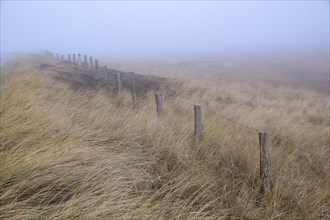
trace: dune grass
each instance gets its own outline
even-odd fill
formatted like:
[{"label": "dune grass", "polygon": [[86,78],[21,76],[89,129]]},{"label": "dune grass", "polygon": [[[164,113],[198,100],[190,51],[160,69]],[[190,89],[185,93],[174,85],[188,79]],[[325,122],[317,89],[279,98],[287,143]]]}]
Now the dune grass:
[{"label": "dune grass", "polygon": [[[1,85],[0,182],[0,219],[326,219],[330,218],[329,111],[329,97],[305,90],[282,87],[273,88],[261,83],[251,84],[204,77],[188,76],[181,78],[182,82],[175,87],[177,98],[164,95],[164,117],[161,123],[157,120],[153,91],[138,97],[139,105],[133,110],[130,92],[125,90],[119,96],[104,87],[73,89],[68,82],[56,80],[56,67],[71,71],[70,67],[42,57],[26,57],[5,67],[6,79]],[[270,135],[271,181],[272,190],[258,202],[259,194],[258,133],[233,124],[206,109],[210,110],[258,130],[267,130]],[[202,104],[203,124],[203,139],[197,146],[193,141],[193,106],[176,100]],[[41,62],[58,66],[50,69],[40,70],[35,67]]]}]

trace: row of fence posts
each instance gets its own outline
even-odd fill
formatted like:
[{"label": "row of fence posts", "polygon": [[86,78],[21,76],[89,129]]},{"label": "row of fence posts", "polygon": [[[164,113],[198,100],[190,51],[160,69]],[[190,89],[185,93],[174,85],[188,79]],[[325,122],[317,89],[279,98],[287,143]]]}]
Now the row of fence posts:
[{"label": "row of fence posts", "polygon": [[[99,63],[97,59],[93,59],[92,55],[89,58],[89,65],[88,63],[88,59],[87,55],[84,55],[84,60],[83,64],[81,60],[82,56],[79,52],[77,55],[77,62],[76,59],[76,54],[68,54],[68,58],[67,61],[71,64],[77,65],[81,67],[84,66],[87,70],[90,66],[91,73],[97,74],[101,72],[101,68],[99,67]],[[119,72],[117,73],[116,74],[116,81],[117,79],[116,87],[117,93],[120,93],[122,90],[121,74]],[[63,62],[65,61],[63,53],[61,56],[61,60],[56,52],[56,55],[53,53],[46,50],[45,54],[51,57],[56,57],[57,62]],[[137,98],[135,90],[135,83],[133,83],[132,88],[133,100],[133,104],[134,108],[136,107],[137,103]],[[108,69],[106,65],[103,68],[104,75],[105,81],[109,81]]]},{"label": "row of fence posts", "polygon": [[[76,58],[76,54],[68,54],[67,57],[67,62],[69,62],[71,64],[77,65],[80,67],[84,67],[88,69],[89,65],[92,72],[92,73],[96,73],[100,72],[100,69],[99,64],[97,59],[94,60],[92,56],[89,57],[90,64],[88,64],[88,59],[87,55],[84,55],[84,62],[82,62],[82,55],[79,53],[78,53]],[[63,53],[60,57],[58,53],[55,54],[46,50],[45,49],[45,54],[48,56],[55,58],[59,62],[64,62],[65,60]],[[107,67],[105,66],[104,66],[103,70],[107,71]],[[108,78],[107,75],[106,78]]]},{"label": "row of fence posts", "polygon": [[[259,140],[260,162],[260,178],[261,182],[260,187],[260,194],[262,195],[270,191],[270,161],[268,143],[268,139],[267,132],[259,132],[258,136]],[[198,105],[194,105],[194,138],[196,144],[200,143],[202,138],[202,106]],[[163,98],[162,94],[155,93],[155,96],[157,117],[160,122],[163,120]],[[138,103],[136,92],[136,85],[133,81],[131,89],[133,108],[136,108]],[[99,69],[98,62],[97,58],[93,63],[93,58],[94,57],[90,56],[90,65],[92,73],[97,73]],[[116,73],[116,85],[118,95],[122,90],[122,85],[120,73]],[[107,66],[104,66],[105,80],[109,81]],[[84,55],[84,66],[88,69],[87,55]],[[81,56],[82,55],[78,54],[78,66],[81,66]],[[54,53],[46,51],[46,55],[53,57],[55,57]],[[71,64],[71,54],[68,54],[68,60]],[[73,59],[73,63],[76,64],[75,58],[75,54],[72,54]],[[64,55],[61,55],[61,60],[64,61]],[[59,57],[57,53],[56,58],[59,62]]]}]

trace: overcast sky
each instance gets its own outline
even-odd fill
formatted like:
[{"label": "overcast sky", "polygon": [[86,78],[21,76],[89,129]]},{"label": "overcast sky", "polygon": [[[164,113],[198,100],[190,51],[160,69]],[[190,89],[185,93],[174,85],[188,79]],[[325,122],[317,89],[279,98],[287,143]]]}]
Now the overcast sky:
[{"label": "overcast sky", "polygon": [[84,53],[116,58],[135,57],[178,56],[192,56],[259,53],[272,52],[286,52],[306,50],[329,50],[329,1],[320,1],[309,1],[207,1],[194,2],[184,1],[180,2],[164,1],[111,1],[75,1],[71,2],[61,1],[1,1],[1,52],[32,51],[47,49],[61,54],[74,53]]}]

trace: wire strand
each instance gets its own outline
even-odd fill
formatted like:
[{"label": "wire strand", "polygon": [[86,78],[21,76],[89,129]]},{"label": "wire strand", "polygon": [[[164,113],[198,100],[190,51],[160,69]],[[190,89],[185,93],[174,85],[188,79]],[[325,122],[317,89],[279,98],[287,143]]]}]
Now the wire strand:
[{"label": "wire strand", "polygon": [[[217,112],[204,107],[203,108],[203,109],[225,120],[232,123],[249,130],[255,132],[260,132],[260,130],[256,129],[241,123],[229,118],[228,118]],[[270,134],[267,135],[270,137],[275,138],[289,145],[296,147],[298,147],[298,146],[288,141],[288,140],[278,136]],[[180,102],[186,104],[192,105],[196,105],[197,104],[188,101],[184,101],[179,99],[174,99],[178,102]],[[303,145],[306,146],[308,145]]]},{"label": "wire strand", "polygon": [[[209,109],[205,107],[203,107],[203,109],[225,120],[232,123],[251,131],[256,132],[260,132],[260,130],[254,128],[246,125],[242,123],[236,121],[232,119],[228,118],[217,112]],[[298,147],[298,146],[289,142],[288,140],[278,136],[274,135],[268,134],[270,137],[275,138],[289,145],[293,146]],[[141,88],[135,87],[136,90],[142,93],[142,96],[139,97],[141,98],[147,97],[149,91],[150,92],[153,90],[145,90]],[[196,104],[191,102],[182,100],[177,98],[174,98],[174,101],[190,105],[196,105]],[[95,79],[94,71],[88,68],[87,71],[91,73],[91,74]],[[72,63],[68,63],[73,65],[75,65]],[[100,64],[103,64],[101,61]],[[261,102],[256,102],[259,103]]]}]

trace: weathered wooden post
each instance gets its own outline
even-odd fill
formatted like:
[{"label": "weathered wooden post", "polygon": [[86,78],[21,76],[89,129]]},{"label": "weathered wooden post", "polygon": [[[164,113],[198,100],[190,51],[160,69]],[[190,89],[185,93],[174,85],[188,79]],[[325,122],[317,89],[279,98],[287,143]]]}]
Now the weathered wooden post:
[{"label": "weathered wooden post", "polygon": [[81,55],[82,54],[78,53],[78,66],[81,66]]},{"label": "weathered wooden post", "polygon": [[59,61],[59,57],[58,53],[56,53],[56,57],[57,61]]},{"label": "weathered wooden post", "polygon": [[84,55],[84,61],[86,69],[88,68],[88,66],[87,55]]},{"label": "weathered wooden post", "polygon": [[94,57],[90,56],[90,63],[92,74],[94,71],[93,62],[93,58]]},{"label": "weathered wooden post", "polygon": [[71,54],[68,54],[68,60],[70,64],[71,62]]},{"label": "weathered wooden post", "polygon": [[99,70],[98,61],[99,60],[95,59],[95,73],[98,74]]},{"label": "weathered wooden post", "polygon": [[62,63],[64,60],[64,55],[62,53],[61,58]]},{"label": "weathered wooden post", "polygon": [[119,94],[122,90],[122,85],[120,73],[116,73],[117,85],[117,93]]},{"label": "weathered wooden post", "polygon": [[157,115],[159,120],[162,120],[163,116],[163,109],[162,98],[162,94],[155,94],[156,103],[156,107]]},{"label": "weathered wooden post", "polygon": [[103,70],[104,68],[104,76],[107,83],[109,81],[108,72],[107,66],[104,66]]},{"label": "weathered wooden post", "polygon": [[270,162],[268,145],[268,141],[267,132],[259,132],[259,137],[260,157],[260,177],[261,181],[260,190],[260,194],[264,194],[270,191]]},{"label": "weathered wooden post", "polygon": [[75,54],[73,54],[73,64],[76,64]]},{"label": "weathered wooden post", "polygon": [[136,108],[137,104],[137,100],[136,91],[135,82],[132,82],[132,86],[131,90],[133,103],[133,108]]},{"label": "weathered wooden post", "polygon": [[200,140],[202,135],[202,131],[201,114],[201,106],[199,105],[194,105],[194,110],[195,126],[195,130],[194,135],[195,133],[195,140],[197,144]]}]

